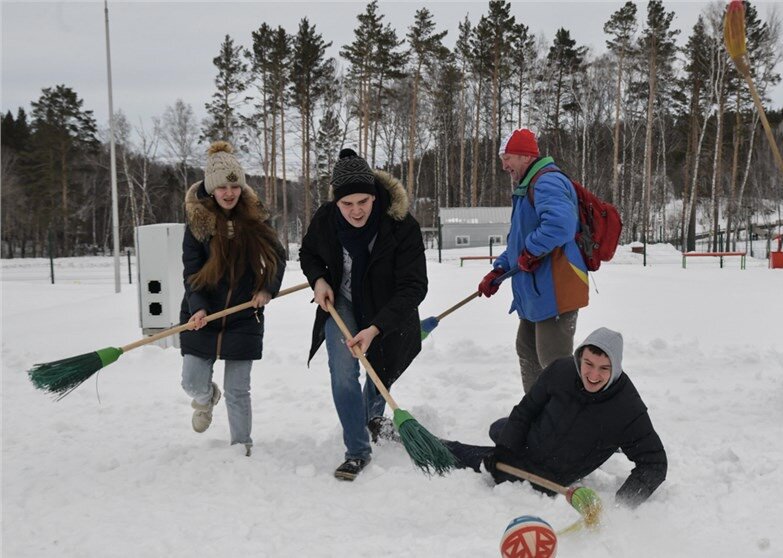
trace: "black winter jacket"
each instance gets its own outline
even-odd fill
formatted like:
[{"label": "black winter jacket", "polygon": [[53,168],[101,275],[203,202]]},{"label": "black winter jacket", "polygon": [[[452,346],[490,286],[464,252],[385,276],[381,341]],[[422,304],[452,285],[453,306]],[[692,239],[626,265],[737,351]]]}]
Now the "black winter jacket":
[{"label": "black winter jacket", "polygon": [[[215,232],[215,217],[198,201],[207,195],[202,181],[191,186],[186,195],[186,210],[187,224],[183,241],[183,273],[185,289],[180,315],[180,323],[187,323],[192,315],[202,309],[209,314],[249,301],[254,296],[255,280],[250,267],[230,291],[228,278],[222,278],[214,290],[193,290],[186,279],[202,268],[210,254],[210,241]],[[197,331],[185,331],[180,334],[181,352],[209,359],[238,360],[258,360],[262,358],[264,325],[264,307],[258,309],[250,308],[211,322]],[[269,280],[265,288],[274,298],[280,289],[286,263],[283,247],[278,243],[275,247],[278,254],[278,266],[276,276]],[[241,194],[257,202],[257,197],[251,188],[244,187]]]},{"label": "black winter jacket", "polygon": [[548,367],[530,391],[512,411],[498,441],[498,445],[510,449],[514,456],[511,464],[566,486],[594,471],[620,448],[629,460],[635,463],[635,467],[617,493],[617,500],[633,506],[647,499],[666,477],[667,459],[663,445],[651,422],[645,405],[629,377],[624,372],[604,391],[592,394],[584,389],[573,357],[560,358]]},{"label": "black winter jacket", "polygon": [[[371,325],[378,327],[380,333],[371,344],[367,357],[376,372],[387,388],[402,374],[421,349],[421,334],[418,306],[427,294],[426,261],[420,227],[415,218],[408,213],[409,202],[403,185],[387,173],[375,170],[378,195],[387,197],[387,211],[381,218],[378,232],[370,257],[363,284],[363,307]],[[335,202],[326,202],[315,213],[302,243],[300,254],[301,268],[312,288],[317,280],[323,276],[337,296],[343,273],[343,251],[337,236],[336,214],[339,210]],[[329,315],[319,307],[316,312],[308,364],[324,340],[324,325]]]}]

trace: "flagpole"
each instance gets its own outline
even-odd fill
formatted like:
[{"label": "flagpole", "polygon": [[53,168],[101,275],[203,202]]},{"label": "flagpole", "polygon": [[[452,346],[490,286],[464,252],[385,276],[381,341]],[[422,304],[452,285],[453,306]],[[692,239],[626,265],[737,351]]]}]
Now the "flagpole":
[{"label": "flagpole", "polygon": [[107,67],[109,113],[110,135],[110,157],[111,179],[112,217],[113,246],[114,264],[115,293],[121,292],[120,275],[119,236],[119,227],[118,204],[115,141],[114,116],[112,94],[112,80],[110,50],[109,27],[108,4],[107,0],[104,0],[105,16],[106,53]]}]

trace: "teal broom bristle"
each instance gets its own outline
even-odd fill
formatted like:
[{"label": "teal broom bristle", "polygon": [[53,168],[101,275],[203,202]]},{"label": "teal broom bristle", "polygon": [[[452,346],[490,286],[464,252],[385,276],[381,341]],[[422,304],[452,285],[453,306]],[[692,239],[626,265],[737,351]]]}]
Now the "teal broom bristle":
[{"label": "teal broom bristle", "polygon": [[36,388],[58,395],[57,400],[62,399],[102,368],[117,360],[122,353],[120,349],[110,347],[101,350],[48,363],[35,364],[28,372],[29,378]]},{"label": "teal broom bristle", "polygon": [[456,467],[456,459],[444,444],[417,421],[406,411],[398,409],[394,411],[394,421],[405,449],[416,466],[428,475],[432,474],[443,475]]}]

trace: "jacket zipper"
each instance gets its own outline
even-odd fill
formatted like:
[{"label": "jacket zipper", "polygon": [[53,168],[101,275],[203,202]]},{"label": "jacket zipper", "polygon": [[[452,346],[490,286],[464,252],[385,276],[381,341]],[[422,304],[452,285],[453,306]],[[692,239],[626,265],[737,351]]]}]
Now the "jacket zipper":
[{"label": "jacket zipper", "polygon": [[[222,346],[222,340],[223,334],[225,330],[227,320],[227,316],[224,316],[221,320],[221,329],[218,334],[216,346],[216,360],[220,360],[220,354]],[[224,308],[225,310],[229,307],[230,298],[232,293],[232,288],[229,288]]]}]

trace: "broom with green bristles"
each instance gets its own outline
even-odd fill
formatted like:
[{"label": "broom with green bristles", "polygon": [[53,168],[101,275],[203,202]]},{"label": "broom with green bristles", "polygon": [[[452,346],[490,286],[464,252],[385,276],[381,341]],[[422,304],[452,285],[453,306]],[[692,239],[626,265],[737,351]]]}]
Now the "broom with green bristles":
[{"label": "broom with green bristles", "polygon": [[[456,467],[456,459],[444,444],[436,437],[428,431],[407,411],[400,409],[378,376],[373,367],[358,346],[354,345],[351,349],[353,353],[361,362],[369,377],[393,412],[393,422],[400,436],[402,443],[414,464],[428,475],[434,473],[441,475]],[[330,301],[326,301],[327,309],[341,331],[346,340],[354,337]]]},{"label": "broom with green bristles", "polygon": [[602,505],[600,499],[592,489],[582,486],[566,487],[534,474],[498,461],[496,465],[498,470],[528,481],[547,489],[565,496],[568,503],[582,516],[583,519],[560,532],[563,533],[576,530],[582,525],[592,529],[598,528],[601,519]]},{"label": "broom with green bristles", "polygon": [[[131,350],[158,340],[194,328],[194,323],[186,323],[166,330],[121,347],[109,347],[93,352],[48,363],[36,364],[28,371],[29,378],[36,388],[58,395],[55,399],[59,400],[66,396],[101,369],[118,360],[121,355]],[[246,309],[252,307],[252,301],[243,303],[206,316],[205,320],[209,322]],[[307,282],[279,291],[275,299],[308,287]]]}]

